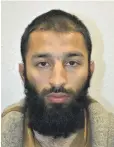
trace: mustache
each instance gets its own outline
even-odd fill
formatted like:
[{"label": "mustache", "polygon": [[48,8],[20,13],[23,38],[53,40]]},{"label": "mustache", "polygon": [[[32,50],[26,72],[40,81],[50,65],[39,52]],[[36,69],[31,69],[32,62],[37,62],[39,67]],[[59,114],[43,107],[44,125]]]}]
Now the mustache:
[{"label": "mustache", "polygon": [[66,89],[62,86],[54,86],[49,89],[45,89],[41,92],[42,93],[40,94],[44,96],[49,94],[52,93],[60,93],[71,94],[69,95],[74,94],[76,93],[74,91],[70,89]]}]

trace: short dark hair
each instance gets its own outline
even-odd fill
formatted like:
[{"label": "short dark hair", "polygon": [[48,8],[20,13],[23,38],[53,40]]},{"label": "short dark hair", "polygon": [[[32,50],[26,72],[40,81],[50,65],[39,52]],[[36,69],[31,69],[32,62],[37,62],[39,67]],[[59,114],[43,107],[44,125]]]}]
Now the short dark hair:
[{"label": "short dark hair", "polygon": [[23,62],[25,63],[25,55],[26,57],[28,43],[29,37],[31,33],[32,32],[36,30],[41,30],[43,31],[50,30],[58,32],[68,32],[70,31],[75,32],[79,32],[83,35],[87,49],[88,53],[88,59],[89,61],[91,57],[92,45],[90,34],[88,30],[82,21],[76,16],[61,10],[51,10],[37,17],[28,25],[23,34],[21,38],[21,54]]}]

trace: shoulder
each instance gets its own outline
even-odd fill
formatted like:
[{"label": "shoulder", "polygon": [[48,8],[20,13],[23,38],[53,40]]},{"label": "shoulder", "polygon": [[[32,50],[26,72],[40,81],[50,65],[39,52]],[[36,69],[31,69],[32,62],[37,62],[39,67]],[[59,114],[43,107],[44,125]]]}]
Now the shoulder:
[{"label": "shoulder", "polygon": [[95,117],[97,120],[97,116],[99,119],[100,117],[105,119],[103,120],[107,120],[109,122],[107,123],[113,122],[114,124],[114,113],[111,112],[106,109],[102,104],[95,100],[91,98],[90,97],[90,102],[88,108],[89,112],[91,116],[91,117]]},{"label": "shoulder", "polygon": [[109,111],[110,110],[106,109],[104,105],[100,102],[99,102],[95,99],[90,96],[88,96],[88,104],[87,102],[88,106],[88,108],[91,112],[91,110],[99,113],[108,114],[112,114],[113,117],[114,115],[114,113]]},{"label": "shoulder", "polygon": [[93,137],[95,141],[96,137],[98,142],[98,137],[99,135],[99,140],[104,140],[104,144],[108,143],[106,144],[111,147],[114,146],[114,113],[108,111],[102,104],[98,102],[93,100],[93,102],[92,100],[88,107],[90,120],[92,129],[93,129],[93,134],[91,134],[95,137]]},{"label": "shoulder", "polygon": [[21,107],[22,109],[24,107],[25,99],[21,99],[20,101],[11,105],[10,105],[4,109],[2,113],[2,117],[3,117],[10,112],[15,112],[13,111],[21,112],[22,111]]},{"label": "shoulder", "polygon": [[18,121],[22,119],[23,117],[23,111],[24,103],[24,99],[21,100],[17,103],[11,105],[4,109],[3,113],[2,111],[2,116],[1,123],[2,121],[2,126],[5,126],[6,129],[6,124],[9,124],[7,125],[12,124],[13,124]]},{"label": "shoulder", "polygon": [[16,145],[16,144],[20,144],[21,140],[22,140],[23,124],[23,117],[22,108],[24,104],[22,99],[21,101],[17,103],[7,107],[3,112],[2,114],[1,125],[1,141],[2,147],[6,147],[10,145],[10,147],[12,147]]}]

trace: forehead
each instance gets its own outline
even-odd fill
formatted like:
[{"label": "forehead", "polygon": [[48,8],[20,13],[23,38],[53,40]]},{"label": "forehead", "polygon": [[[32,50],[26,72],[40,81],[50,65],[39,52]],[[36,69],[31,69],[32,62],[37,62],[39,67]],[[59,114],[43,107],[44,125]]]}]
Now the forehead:
[{"label": "forehead", "polygon": [[51,31],[35,31],[31,33],[29,38],[28,49],[28,53],[31,54],[43,52],[43,53],[48,52],[49,52],[53,54],[60,54],[64,52],[64,53],[67,52],[77,51],[83,53],[83,54],[87,54],[87,51],[84,39],[82,34],[78,32],[65,32],[63,33]]}]

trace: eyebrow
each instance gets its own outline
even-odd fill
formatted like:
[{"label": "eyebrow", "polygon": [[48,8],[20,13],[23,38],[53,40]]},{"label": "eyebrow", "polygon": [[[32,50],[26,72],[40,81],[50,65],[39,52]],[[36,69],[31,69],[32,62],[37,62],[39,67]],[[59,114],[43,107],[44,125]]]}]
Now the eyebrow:
[{"label": "eyebrow", "polygon": [[36,54],[31,57],[33,58],[48,58],[53,56],[49,53],[39,53],[41,54]]},{"label": "eyebrow", "polygon": [[69,53],[64,56],[67,57],[76,57],[74,56],[84,57],[84,55],[80,52],[72,52],[74,53]]},{"label": "eyebrow", "polygon": [[[54,56],[52,54],[48,53],[38,53],[40,54],[36,54],[32,56],[32,59],[43,58],[52,58]],[[78,57],[76,56],[80,57],[84,57],[84,55],[80,52],[73,52],[69,53],[63,53],[64,58],[74,57]]]}]

